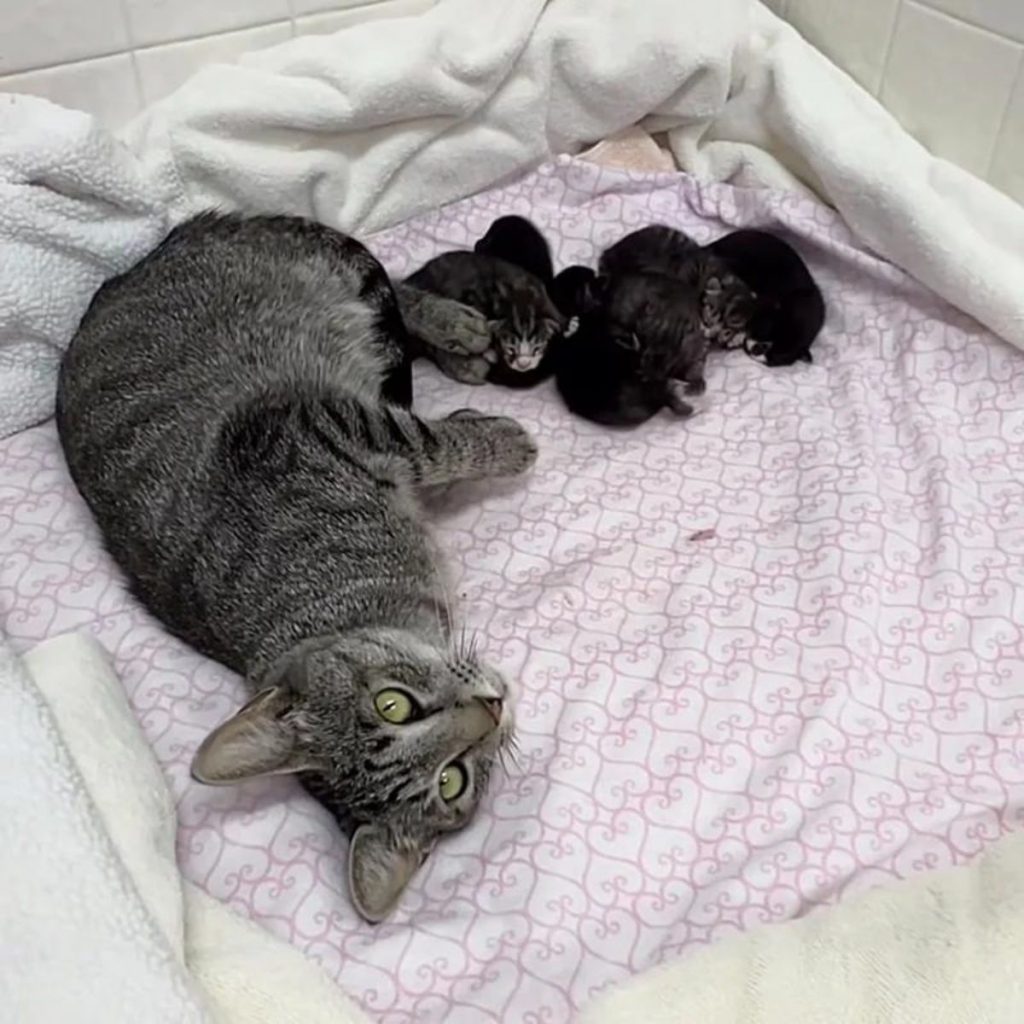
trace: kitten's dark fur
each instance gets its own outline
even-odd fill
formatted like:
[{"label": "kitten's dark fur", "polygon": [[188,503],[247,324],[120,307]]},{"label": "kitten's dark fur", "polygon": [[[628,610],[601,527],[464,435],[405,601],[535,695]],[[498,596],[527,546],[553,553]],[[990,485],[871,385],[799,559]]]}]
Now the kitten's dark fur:
[{"label": "kitten's dark fur", "polygon": [[701,252],[700,245],[682,231],[663,225],[650,225],[627,235],[602,252],[599,261],[599,273],[611,275],[625,273],[655,273],[686,281],[691,269],[693,258]]},{"label": "kitten's dark fur", "polygon": [[701,323],[709,347],[726,348],[746,347],[747,331],[754,309],[754,296],[748,286],[721,260],[679,230],[661,225],[651,225],[628,235],[604,252],[599,259],[599,273],[609,275],[636,273],[661,275],[678,282],[689,296],[699,304]]},{"label": "kitten's dark fur", "polygon": [[583,268],[571,268],[560,275],[562,294],[575,296],[565,302],[577,311],[579,328],[560,342],[556,363],[556,384],[570,411],[592,421],[612,426],[636,426],[666,407],[681,417],[691,415],[694,409],[683,396],[703,391],[703,355],[707,347],[700,324],[699,305],[671,279],[660,275],[626,273],[599,277]]},{"label": "kitten's dark fur", "polygon": [[[437,837],[470,821],[512,719],[504,680],[470,649],[453,642],[446,587],[416,499],[419,487],[517,473],[531,465],[537,448],[514,420],[464,413],[428,422],[387,401],[388,394],[405,403],[409,387],[387,383],[406,369],[403,319],[385,271],[362,245],[326,227],[296,218],[245,218],[210,214],[177,227],[152,254],[98,291],[63,359],[57,398],[57,424],[71,474],[93,512],[108,548],[149,610],[196,649],[245,675],[256,697],[201,744],[192,769],[204,783],[226,784],[270,774],[299,772],[326,804],[357,823],[349,854],[349,885],[355,905],[371,921],[386,916]],[[409,315],[430,344],[442,346],[476,317],[442,299],[418,293],[409,297]]]},{"label": "kitten's dark fur", "polygon": [[451,377],[469,383],[491,382],[518,388],[533,386],[554,373],[553,344],[564,328],[563,319],[540,278],[515,263],[483,252],[457,251],[443,254],[431,260],[406,280],[407,285],[458,301],[483,313],[489,319],[493,341],[491,362],[434,356],[439,366]]},{"label": "kitten's dark fur", "polygon": [[822,328],[826,313],[824,300],[806,265],[794,248],[780,238],[763,231],[748,229],[731,233],[706,246],[707,251],[720,260],[757,295],[748,333],[756,341],[752,354],[762,355],[768,366],[786,366],[798,361],[812,362],[811,346]]},{"label": "kitten's dark fur", "polygon": [[637,425],[665,407],[684,417],[694,410],[683,396],[704,392],[704,367],[709,346],[745,326],[749,291],[684,233],[657,224],[632,233],[601,253],[597,275],[583,267],[568,267],[553,282],[552,291],[564,314],[579,316],[579,329],[562,343],[557,372],[558,389],[571,410],[584,417],[604,424]]},{"label": "kitten's dark fur", "polygon": [[545,238],[531,222],[520,216],[512,215],[498,218],[474,247],[474,251],[503,259],[519,266],[536,277],[547,287],[551,285],[554,275],[552,260],[549,246]]}]

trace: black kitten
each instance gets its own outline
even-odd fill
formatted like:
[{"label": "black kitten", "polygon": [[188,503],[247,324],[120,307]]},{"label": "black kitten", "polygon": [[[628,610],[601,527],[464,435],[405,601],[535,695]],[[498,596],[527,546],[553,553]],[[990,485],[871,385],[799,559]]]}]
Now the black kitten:
[{"label": "black kitten", "polygon": [[826,310],[822,294],[801,257],[788,243],[764,231],[746,229],[729,234],[708,245],[705,250],[719,259],[757,295],[748,331],[754,342],[747,350],[753,355],[761,355],[768,366],[784,366],[799,361],[812,362],[810,349],[824,322]]},{"label": "black kitten", "polygon": [[651,225],[625,236],[602,253],[599,262],[599,273],[610,275],[629,272],[662,274],[671,277],[685,279],[691,268],[693,258],[701,252],[700,246],[682,231],[661,225]]},{"label": "black kitten", "polygon": [[679,230],[661,225],[652,225],[629,234],[601,254],[598,270],[604,274],[638,273],[663,275],[676,281],[699,301],[702,327],[709,346],[726,349],[750,348],[748,330],[754,311],[754,296],[750,289],[726,264]]},{"label": "black kitten", "polygon": [[554,277],[553,265],[548,243],[538,229],[529,221],[519,216],[511,215],[500,218],[494,222],[483,237],[475,244],[474,251],[503,259],[521,267],[535,276],[546,286],[550,286]]},{"label": "black kitten", "polygon": [[446,374],[462,382],[478,384],[488,381],[511,387],[530,387],[554,373],[554,343],[563,331],[564,321],[540,279],[517,264],[483,252],[456,251],[443,254],[431,260],[405,281],[408,285],[461,302],[482,312],[490,320],[492,347],[486,358],[466,357],[429,349],[432,357]]},{"label": "black kitten", "polygon": [[702,367],[707,344],[701,328],[699,303],[673,279],[657,274],[620,274],[613,276],[597,276],[586,268],[572,267],[558,275],[556,290],[565,303],[563,312],[578,317],[578,328],[561,341],[556,356],[556,384],[570,411],[599,424],[635,427],[666,407],[680,416],[690,416],[694,410],[683,396],[703,391]]}]

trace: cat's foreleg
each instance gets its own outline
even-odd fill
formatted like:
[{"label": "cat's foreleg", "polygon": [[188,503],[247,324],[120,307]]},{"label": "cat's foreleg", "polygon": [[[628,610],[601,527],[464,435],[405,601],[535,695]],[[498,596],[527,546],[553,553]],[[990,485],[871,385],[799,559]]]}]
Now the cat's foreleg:
[{"label": "cat's foreleg", "polygon": [[461,410],[444,419],[420,423],[424,442],[409,459],[414,469],[414,482],[420,486],[442,485],[464,480],[474,480],[518,475],[530,468],[536,460],[538,448],[531,435],[516,420],[506,417],[485,415],[472,410]]},{"label": "cat's foreleg", "polygon": [[374,472],[391,479],[403,479],[414,486],[436,486],[455,482],[517,475],[527,470],[536,459],[537,446],[530,434],[514,419],[487,415],[470,410],[462,410],[443,419],[427,420],[399,408],[384,406],[369,406],[347,395],[335,395],[324,406],[326,413],[324,441],[335,446],[339,458],[360,460]]}]

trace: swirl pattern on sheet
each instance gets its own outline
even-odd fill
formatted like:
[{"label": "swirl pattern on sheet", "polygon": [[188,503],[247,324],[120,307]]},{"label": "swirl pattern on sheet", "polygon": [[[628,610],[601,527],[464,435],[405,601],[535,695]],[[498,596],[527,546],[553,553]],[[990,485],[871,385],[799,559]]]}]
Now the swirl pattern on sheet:
[{"label": "swirl pattern on sheet", "polygon": [[520,417],[540,439],[541,459],[528,482],[457,488],[429,510],[457,578],[464,618],[519,687],[520,763],[498,779],[474,826],[442,843],[414,882],[394,919],[374,929],[356,919],[344,892],[345,844],[324,811],[287,779],[221,791],[192,784],[187,765],[202,736],[243,700],[242,682],[169,637],[127,594],[67,473],[52,423],[0,445],[0,598],[5,629],[21,647],[68,628],[90,628],[114,655],[134,708],[178,798],[182,869],[203,887],[315,957],[382,1022],[564,1022],[601,987],[685,950],[767,922],[785,920],[862,888],[965,861],[1024,817],[1024,357],[860,247],[831,212],[795,197],[703,185],[677,175],[628,174],[565,159],[515,182],[377,236],[370,243],[392,271],[404,274],[444,247],[470,245],[500,213],[532,216],[552,239],[558,265],[585,260],[627,231],[654,220],[675,224],[704,241],[737,226],[774,226],[799,240],[829,300],[829,319],[812,365],[769,371],[736,352],[712,357],[706,411],[686,423],[663,416],[632,432],[611,432],[569,417],[550,385],[528,392],[458,386],[425,368],[418,375],[418,405],[428,413],[471,405]]}]

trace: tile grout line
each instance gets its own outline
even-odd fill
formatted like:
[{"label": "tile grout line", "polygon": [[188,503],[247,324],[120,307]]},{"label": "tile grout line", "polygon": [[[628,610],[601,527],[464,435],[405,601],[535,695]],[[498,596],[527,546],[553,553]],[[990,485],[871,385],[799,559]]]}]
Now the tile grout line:
[{"label": "tile grout line", "polygon": [[905,0],[898,0],[890,26],[884,56],[880,68],[875,96],[881,103],[881,97],[891,61],[898,25],[905,9]]},{"label": "tile grout line", "polygon": [[985,177],[987,181],[990,178],[1003,135],[1007,128],[1010,112],[1019,87],[1024,83],[1024,45],[1019,48],[1017,69],[1010,86],[1005,104],[997,127],[995,131],[991,148],[986,165]]},{"label": "tile grout line", "polygon": [[76,59],[49,64],[38,65],[0,73],[0,82],[9,77],[44,71],[49,71],[118,57],[123,55],[141,53],[187,43],[198,42],[235,35],[254,30],[278,26],[286,26],[294,24],[295,19],[288,17],[228,30],[187,36],[145,45],[132,45],[131,50],[113,50]]},{"label": "tile grout line", "polygon": [[136,48],[134,34],[127,4],[127,0],[118,0],[118,4],[121,11],[127,38],[131,48],[128,52],[136,91],[137,105],[134,116],[141,112],[145,105],[145,98],[142,85],[142,79],[136,56]]}]

